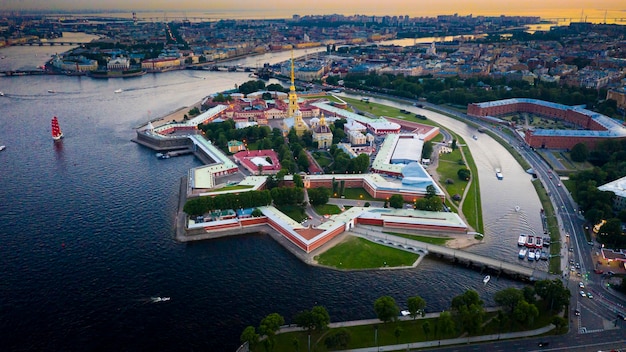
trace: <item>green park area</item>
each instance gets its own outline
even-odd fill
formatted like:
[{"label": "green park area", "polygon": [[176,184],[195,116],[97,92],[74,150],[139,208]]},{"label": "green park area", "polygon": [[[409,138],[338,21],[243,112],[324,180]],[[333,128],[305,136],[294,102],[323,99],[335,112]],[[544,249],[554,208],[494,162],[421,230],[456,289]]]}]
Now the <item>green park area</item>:
[{"label": "green park area", "polygon": [[251,185],[233,185],[229,186],[226,186],[222,188],[215,190],[220,192],[223,191],[242,190],[249,189],[253,188],[253,186]]},{"label": "green park area", "polygon": [[[343,195],[345,199],[362,200],[371,201],[376,199],[374,198],[366,192],[364,188],[348,188],[344,189]],[[338,194],[336,198],[340,198]]]},{"label": "green park area", "polygon": [[[520,289],[511,287],[495,292],[494,299],[498,305],[498,309],[486,309],[477,291],[471,289],[451,299],[450,305],[444,312],[429,314],[429,304],[418,295],[409,296],[400,306],[391,296],[383,296],[377,299],[372,306],[371,314],[379,319],[379,323],[365,324],[358,322],[337,327],[329,321],[333,320],[323,306],[316,306],[309,310],[304,310],[296,314],[293,319],[299,328],[295,331],[278,331],[284,319],[276,313],[271,314],[262,321],[261,333],[268,332],[268,336],[261,340],[253,327],[247,327],[246,332],[242,334],[242,341],[251,341],[251,351],[261,351],[269,347],[275,351],[305,350],[322,352],[376,347],[388,351],[391,345],[403,345],[402,350],[409,344],[413,343],[480,336],[496,335],[547,328],[545,335],[561,334],[567,332],[569,291],[559,280],[544,280]],[[400,318],[400,309],[406,309],[410,315]],[[503,335],[502,338],[511,338]]]},{"label": "green park area", "polygon": [[410,234],[406,234],[393,232],[389,232],[383,231],[384,233],[400,237],[418,241],[426,243],[436,245],[443,246],[452,238],[446,237],[438,237],[426,236]]},{"label": "green park area", "polygon": [[368,241],[359,237],[347,237],[344,241],[326,251],[315,258],[319,264],[340,269],[370,269],[388,267],[405,267],[412,266],[419,257],[419,255]]},{"label": "green park area", "polygon": [[330,204],[323,204],[321,205],[315,205],[313,206],[316,212],[320,215],[332,215],[341,213],[341,212],[340,208],[336,205]]},{"label": "green park area", "polygon": [[427,119],[422,119],[417,117],[412,113],[404,112],[397,108],[377,103],[363,101],[356,99],[342,98],[348,103],[356,109],[364,113],[372,114],[376,117],[384,116],[386,117],[399,118],[405,120],[429,125],[438,126],[435,122]]},{"label": "green park area", "polygon": [[275,206],[276,208],[289,217],[294,220],[298,222],[302,222],[303,220],[308,219],[308,217],[305,212],[304,208],[298,205],[282,205],[280,206]]}]

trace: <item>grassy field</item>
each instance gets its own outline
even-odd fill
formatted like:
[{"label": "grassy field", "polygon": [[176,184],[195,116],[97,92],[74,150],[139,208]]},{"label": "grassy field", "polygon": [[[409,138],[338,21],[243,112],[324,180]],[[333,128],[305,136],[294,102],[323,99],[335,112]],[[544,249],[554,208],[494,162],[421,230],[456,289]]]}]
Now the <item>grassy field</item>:
[{"label": "grassy field", "polygon": [[411,266],[419,258],[418,254],[412,253],[386,246],[374,243],[358,237],[349,237],[343,242],[328,250],[315,258],[320,264],[341,269],[370,269],[386,267],[396,267]]},{"label": "grassy field", "polygon": [[298,222],[300,222],[305,219],[309,219],[305,212],[303,208],[299,206],[276,206],[276,208],[288,216],[292,219]]},{"label": "grassy field", "polygon": [[434,121],[428,120],[423,120],[418,118],[412,113],[407,114],[400,111],[400,109],[376,103],[368,102],[363,102],[357,99],[344,98],[344,100],[353,106],[357,109],[365,112],[370,113],[376,116],[384,116],[403,119],[409,121],[416,122],[428,125],[439,126]]},{"label": "grassy field", "polygon": [[[377,200],[372,197],[362,188],[346,188],[345,187],[344,192],[345,199],[364,200]],[[334,198],[339,198],[339,196],[338,196]]]},{"label": "grassy field", "polygon": [[389,234],[409,239],[418,241],[435,245],[444,246],[447,241],[451,239],[452,238],[438,237],[434,237],[424,236],[409,234],[405,234],[393,232],[387,232],[383,231],[383,233]]},{"label": "grassy field", "polygon": [[[463,196],[463,193],[469,182],[464,180],[459,179],[457,173],[459,169],[467,168],[467,166],[459,163],[462,159],[461,152],[458,148],[447,154],[441,154],[439,157],[439,162],[437,172],[440,177],[440,183],[443,185],[450,196],[457,194]],[[453,184],[447,184],[444,182],[448,179],[453,179]],[[457,206],[461,202],[449,200]]]},{"label": "grassy field", "polygon": [[319,215],[331,214],[337,214],[341,213],[341,212],[340,208],[336,205],[330,204],[325,204],[323,205],[319,205],[313,206],[315,210]]},{"label": "grassy field", "polygon": [[[464,155],[469,168],[473,176],[470,180],[471,185],[469,190],[465,196],[465,198],[462,211],[467,221],[475,230],[481,234],[484,234],[484,226],[482,214],[482,210],[479,181],[477,176],[478,174],[477,168],[475,162],[471,153],[467,152]],[[464,142],[461,138],[461,142],[464,143]]]}]

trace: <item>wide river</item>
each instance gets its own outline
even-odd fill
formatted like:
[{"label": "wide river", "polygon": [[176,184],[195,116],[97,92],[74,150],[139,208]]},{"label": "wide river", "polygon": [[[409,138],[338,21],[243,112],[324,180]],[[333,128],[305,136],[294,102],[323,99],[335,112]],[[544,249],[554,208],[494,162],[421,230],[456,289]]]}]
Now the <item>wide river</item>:
[{"label": "wide river", "polygon": [[[179,71],[122,80],[98,80],[85,77],[46,76],[0,77],[0,135],[0,144],[8,147],[0,153],[0,257],[3,263],[0,287],[0,344],[5,351],[77,351],[96,350],[155,351],[233,351],[239,344],[239,334],[248,325],[258,326],[260,319],[274,311],[284,316],[289,324],[296,312],[320,304],[327,308],[333,321],[374,318],[373,301],[382,295],[391,295],[405,309],[408,296],[424,296],[429,311],[447,310],[451,298],[469,289],[476,289],[489,306],[493,304],[492,294],[501,289],[522,284],[502,277],[482,285],[483,272],[427,258],[415,270],[339,272],[305,265],[267,236],[253,235],[180,245],[173,238],[173,225],[180,178],[200,162],[191,156],[160,160],[154,157],[154,152],[131,142],[136,125],[197,101],[209,94],[231,88],[248,80],[246,73]],[[499,165],[505,171],[505,181],[485,200],[494,204],[483,208],[497,212],[489,217],[486,243],[471,250],[516,262],[516,225],[502,225],[499,219],[515,218],[510,224],[525,223],[525,215],[512,209],[518,204],[531,220],[528,226],[521,224],[520,229],[537,231],[537,209],[529,209],[535,198],[523,189],[516,191],[516,182],[529,183],[528,178],[516,178],[520,170],[490,144],[481,149],[479,143],[492,143],[482,135],[471,151],[489,153],[492,160],[486,169]],[[43,64],[50,55],[67,47],[13,47],[0,50],[0,69],[32,68]],[[57,115],[66,138],[55,145],[50,138],[50,118]],[[290,58],[288,52],[249,59],[243,63],[276,62]],[[170,296],[170,302],[151,303],[153,296]],[[483,176],[495,179],[491,170]],[[118,88],[125,90],[120,94],[113,93]],[[450,127],[463,129],[462,123]]]}]

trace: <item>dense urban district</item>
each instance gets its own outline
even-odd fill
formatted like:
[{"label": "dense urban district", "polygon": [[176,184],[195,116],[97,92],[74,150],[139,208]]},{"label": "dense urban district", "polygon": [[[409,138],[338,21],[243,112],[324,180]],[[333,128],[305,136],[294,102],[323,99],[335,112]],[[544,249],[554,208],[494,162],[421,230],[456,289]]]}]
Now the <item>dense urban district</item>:
[{"label": "dense urban district", "polygon": [[[522,289],[511,288],[495,293],[498,308],[486,308],[474,289],[452,299],[449,311],[428,314],[427,302],[417,295],[399,304],[386,295],[372,303],[377,320],[333,324],[324,306],[315,306],[294,316],[289,327],[277,312],[241,332],[242,350],[329,350],[367,348],[394,350],[542,336],[538,346],[575,346],[590,329],[618,347],[625,342],[611,331],[624,328],[626,241],[626,126],[626,26],[579,22],[538,32],[528,28],[543,23],[536,17],[439,16],[434,18],[355,16],[297,16],[284,20],[219,20],[144,18],[135,13],[131,19],[78,16],[6,16],[0,20],[0,45],[63,45],[53,40],[69,30],[94,34],[100,38],[53,57],[43,68],[30,71],[6,71],[5,75],[46,74],[88,75],[112,79],[181,69],[249,71],[252,79],[229,91],[203,96],[197,104],[150,122],[138,129],[134,141],[155,150],[161,160],[193,153],[206,165],[189,170],[182,179],[175,238],[183,242],[258,232],[269,234],[304,262],[344,270],[412,268],[430,253],[488,272],[483,281],[486,286],[493,275],[507,275],[530,284]],[[519,233],[519,262],[512,263],[459,250],[485,240],[478,170],[466,139],[427,116],[447,116],[466,123],[476,132],[470,139],[492,138],[500,142],[528,173],[540,198],[543,227],[532,233]],[[227,64],[232,59],[275,51],[318,48],[311,53],[279,64],[259,63],[254,68]],[[506,173],[500,169],[488,170],[497,182],[506,182]],[[455,36],[449,40],[422,42],[417,38]],[[406,108],[378,104],[372,97],[385,99]],[[497,342],[499,349],[511,350],[516,342]],[[528,267],[526,260],[547,263]],[[398,45],[403,37],[414,43]]]}]

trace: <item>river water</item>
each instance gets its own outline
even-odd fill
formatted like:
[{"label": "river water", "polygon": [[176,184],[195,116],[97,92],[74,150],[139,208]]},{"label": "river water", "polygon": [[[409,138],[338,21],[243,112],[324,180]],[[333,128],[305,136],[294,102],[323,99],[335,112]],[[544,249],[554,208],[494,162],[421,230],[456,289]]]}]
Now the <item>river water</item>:
[{"label": "river water", "polygon": [[[58,351],[112,350],[227,351],[237,348],[240,332],[248,325],[256,325],[268,313],[279,312],[289,324],[296,312],[320,304],[327,308],[333,321],[374,318],[373,301],[382,295],[391,295],[404,309],[409,296],[420,295],[426,299],[429,312],[447,309],[450,299],[470,288],[476,289],[489,306],[495,291],[522,284],[502,277],[482,285],[483,272],[427,258],[415,270],[339,272],[305,265],[267,236],[253,235],[180,245],[172,237],[180,178],[200,162],[191,156],[160,160],[154,157],[154,152],[131,142],[136,126],[184,106],[188,106],[211,93],[229,89],[248,80],[246,72],[179,71],[120,80],[98,80],[85,77],[45,76],[0,77],[0,90],[6,94],[0,98],[0,144],[8,146],[0,155],[0,256],[3,264],[0,285],[0,346],[9,351],[53,350]],[[13,47],[0,50],[0,70],[37,67],[60,47]],[[506,258],[516,255],[515,245],[501,247],[496,239],[475,249],[487,255]],[[57,115],[66,138],[59,144],[50,139],[50,118]],[[275,63],[289,58],[289,52],[248,60]],[[151,296],[170,296],[170,302],[152,303]],[[509,178],[509,165],[503,165],[505,177]],[[113,92],[118,88],[125,90],[120,95]],[[515,203],[506,200],[508,209]]]}]

